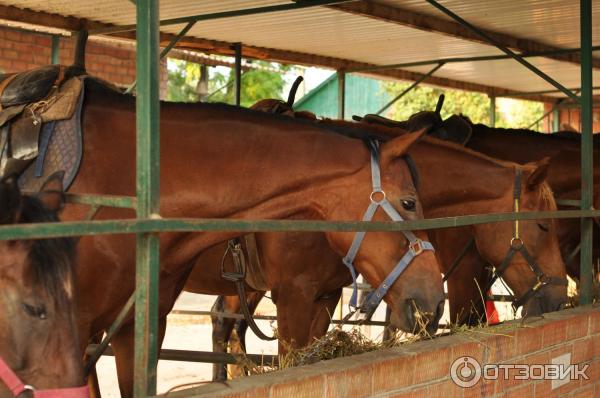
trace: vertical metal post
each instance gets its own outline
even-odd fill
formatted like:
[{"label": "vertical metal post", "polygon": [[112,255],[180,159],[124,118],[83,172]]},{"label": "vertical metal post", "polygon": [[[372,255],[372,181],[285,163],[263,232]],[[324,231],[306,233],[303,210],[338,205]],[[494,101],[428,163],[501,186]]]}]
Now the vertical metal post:
[{"label": "vertical metal post", "polygon": [[[159,126],[159,11],[158,0],[138,0],[136,4],[137,14],[137,37],[136,60],[137,85],[136,108],[136,127],[137,133],[136,172],[137,218],[149,218],[159,213],[159,173],[160,169]],[[134,396],[138,398],[156,395],[156,372],[158,357],[158,288],[159,266],[159,242],[157,234],[137,234],[136,239],[136,293],[135,316],[135,343]]]},{"label": "vertical metal post", "polygon": [[560,128],[560,110],[557,103],[553,109],[552,118],[552,132],[558,132]]},{"label": "vertical metal post", "polygon": [[496,124],[496,98],[493,94],[489,96],[490,102],[490,108],[489,119],[490,117],[489,126],[493,128],[494,128]]},{"label": "vertical metal post", "polygon": [[338,88],[338,92],[337,96],[338,102],[338,107],[337,118],[341,120],[345,119],[345,103],[346,73],[342,70],[338,70],[337,72]]},{"label": "vertical metal post", "polygon": [[60,36],[58,35],[52,35],[51,38],[52,38],[51,45],[51,64],[55,65],[60,63]]},{"label": "vertical metal post", "polygon": [[235,105],[240,107],[241,101],[241,75],[242,47],[242,43],[234,43],[233,48],[235,52]]},{"label": "vertical metal post", "polygon": [[[580,23],[581,45],[581,95],[580,99],[581,113],[581,209],[591,209],[593,204],[593,167],[592,104],[592,45],[592,0],[580,0]],[[581,221],[580,290],[580,303],[584,305],[592,303],[593,270],[592,261],[593,227],[593,219],[584,217]]]}]

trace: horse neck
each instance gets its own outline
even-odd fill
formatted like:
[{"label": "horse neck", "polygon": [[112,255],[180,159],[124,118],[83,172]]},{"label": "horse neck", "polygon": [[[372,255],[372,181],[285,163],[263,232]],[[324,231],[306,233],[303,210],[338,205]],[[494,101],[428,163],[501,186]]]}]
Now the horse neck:
[{"label": "horse neck", "polygon": [[[326,197],[319,193],[329,188],[334,189],[336,180],[355,173],[368,165],[368,151],[362,142],[324,131],[322,127],[288,118],[219,105],[161,103],[161,215],[168,217],[227,218],[285,218],[293,215],[304,214],[324,218],[323,211],[327,208]],[[86,147],[94,150],[86,154],[77,184],[90,192],[110,186],[113,194],[133,194],[135,169],[132,161],[135,157],[134,102],[125,96],[92,88],[91,94],[86,93],[85,121]],[[105,162],[100,152],[130,162],[117,173],[97,173],[98,169],[112,169],[114,165],[104,167],[95,162]],[[111,129],[106,129],[106,120],[111,120]],[[88,177],[86,167],[93,169]],[[113,139],[118,136],[118,145]]]},{"label": "horse neck", "polygon": [[513,129],[493,128],[480,124],[472,125],[473,133],[467,145],[469,148],[493,157],[518,163],[525,163],[543,158],[549,156],[556,156],[561,150],[577,150],[579,146],[578,141],[571,139],[545,136],[540,133],[537,137],[534,132],[522,129]]},{"label": "horse neck", "polygon": [[453,144],[446,143],[439,140],[427,138],[410,150],[418,167],[420,178],[419,193],[426,217],[439,217],[498,211],[498,201],[504,200],[513,189],[515,178],[515,169],[509,164],[500,162]]}]

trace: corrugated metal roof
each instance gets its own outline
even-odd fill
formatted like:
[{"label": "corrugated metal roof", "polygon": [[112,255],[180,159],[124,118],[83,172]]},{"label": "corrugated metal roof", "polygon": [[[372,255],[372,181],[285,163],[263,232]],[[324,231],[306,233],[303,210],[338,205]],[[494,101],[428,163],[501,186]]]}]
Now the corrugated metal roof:
[{"label": "corrugated metal roof", "polygon": [[[195,37],[230,42],[242,42],[248,45],[326,56],[382,65],[451,57],[463,57],[501,54],[495,47],[443,34],[429,32],[325,7],[306,9],[198,22],[188,34]],[[541,42],[560,47],[579,47],[579,15],[578,2],[566,0],[508,0],[486,1],[445,0],[441,3],[479,27]],[[494,61],[447,64],[435,74],[440,77],[521,91],[534,91],[552,89],[550,85],[513,60]],[[0,4],[93,20],[118,25],[135,23],[135,7],[132,2],[121,0],[105,0],[101,2],[88,0],[0,0]],[[161,2],[161,19],[289,3],[289,0],[231,0],[221,1],[171,0]],[[545,58],[529,59],[541,69],[566,86],[579,86],[579,69],[577,65]],[[422,0],[380,0],[381,3],[447,19],[443,14]],[[594,25],[594,45],[600,45],[600,22]],[[600,0],[593,3],[595,21],[600,21]],[[162,27],[163,32],[178,33],[182,25]],[[431,67],[411,68],[419,72],[428,71]],[[594,85],[600,85],[600,76],[596,72]]]}]

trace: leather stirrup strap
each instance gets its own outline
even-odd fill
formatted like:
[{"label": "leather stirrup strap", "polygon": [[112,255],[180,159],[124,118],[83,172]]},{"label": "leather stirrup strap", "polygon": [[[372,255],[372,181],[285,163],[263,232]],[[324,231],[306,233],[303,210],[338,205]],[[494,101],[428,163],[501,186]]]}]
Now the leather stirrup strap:
[{"label": "leather stirrup strap", "polygon": [[234,273],[228,273],[222,272],[223,278],[234,283],[239,297],[241,311],[250,329],[254,332],[256,336],[263,340],[268,341],[276,340],[277,336],[268,336],[262,332],[256,323],[248,306],[245,285],[245,258],[238,238],[228,241],[228,248],[223,258],[222,269],[227,252],[231,251],[234,267]]}]

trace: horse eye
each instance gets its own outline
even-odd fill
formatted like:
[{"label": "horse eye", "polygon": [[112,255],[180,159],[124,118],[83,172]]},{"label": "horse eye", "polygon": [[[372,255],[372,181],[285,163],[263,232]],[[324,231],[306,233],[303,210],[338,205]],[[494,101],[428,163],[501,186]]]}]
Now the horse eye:
[{"label": "horse eye", "polygon": [[414,212],[416,208],[416,203],[414,200],[406,199],[401,201],[403,208],[408,211]]},{"label": "horse eye", "polygon": [[543,231],[547,232],[549,231],[549,227],[541,223],[537,223],[538,227]]},{"label": "horse eye", "polygon": [[38,306],[30,305],[26,303],[23,303],[23,306],[28,315],[38,318],[43,320],[47,318],[47,314],[46,309],[44,306]]}]

